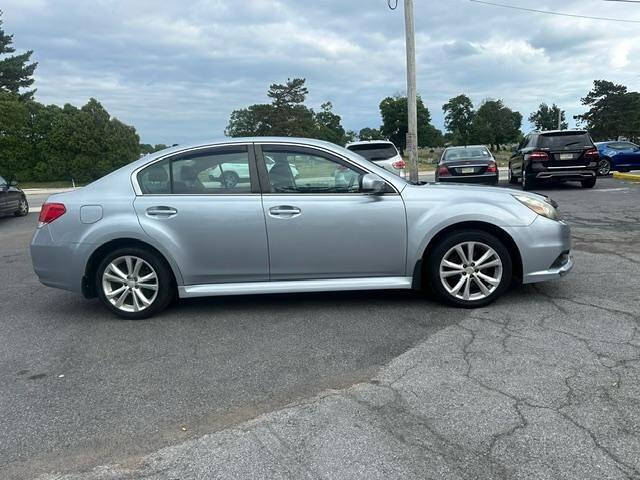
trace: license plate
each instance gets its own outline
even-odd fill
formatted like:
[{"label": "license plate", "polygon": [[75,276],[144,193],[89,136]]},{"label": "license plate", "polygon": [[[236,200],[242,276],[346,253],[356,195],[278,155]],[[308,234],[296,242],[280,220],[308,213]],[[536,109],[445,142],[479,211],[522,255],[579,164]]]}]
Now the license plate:
[{"label": "license plate", "polygon": [[571,160],[575,157],[574,156],[573,154],[560,154],[560,160]]},{"label": "license plate", "polygon": [[460,171],[463,174],[471,174],[475,173],[475,168],[461,168]]}]

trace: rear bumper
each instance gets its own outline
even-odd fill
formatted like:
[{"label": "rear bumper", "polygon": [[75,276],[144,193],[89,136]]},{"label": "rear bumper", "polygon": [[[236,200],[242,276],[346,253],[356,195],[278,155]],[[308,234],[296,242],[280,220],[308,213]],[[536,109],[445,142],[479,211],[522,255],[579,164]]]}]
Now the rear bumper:
[{"label": "rear bumper", "polygon": [[437,182],[446,183],[462,183],[469,184],[467,183],[482,184],[495,184],[499,182],[499,174],[485,174],[483,175],[472,175],[439,177],[435,178]]},{"label": "rear bumper", "polygon": [[85,250],[88,246],[75,243],[58,243],[54,242],[47,225],[35,231],[30,247],[30,252],[34,270],[41,283],[47,286],[82,293],[82,280],[86,263],[86,259],[89,252]]},{"label": "rear bumper", "polygon": [[540,172],[535,173],[535,180],[587,180],[595,178],[597,174],[595,170],[547,170]]}]

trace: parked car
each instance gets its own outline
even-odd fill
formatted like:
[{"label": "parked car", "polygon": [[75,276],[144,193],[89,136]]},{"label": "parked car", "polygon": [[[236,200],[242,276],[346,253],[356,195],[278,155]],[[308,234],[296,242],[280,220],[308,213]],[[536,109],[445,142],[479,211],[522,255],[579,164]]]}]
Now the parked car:
[{"label": "parked car", "polygon": [[380,141],[365,141],[355,142],[347,144],[346,148],[360,155],[366,159],[387,170],[401,177],[405,176],[406,163],[401,156],[395,145],[392,142],[379,140]]},{"label": "parked car", "polygon": [[29,211],[29,205],[25,193],[16,185],[18,185],[16,181],[8,181],[1,177],[0,178],[0,216],[10,215],[21,216],[26,216]]},{"label": "parked car", "polygon": [[[212,169],[208,172],[209,182],[202,182],[206,185],[209,185],[211,181],[221,183],[229,188],[233,188],[240,183],[249,183],[249,166],[241,161],[238,163],[231,162],[219,165]],[[275,161],[271,157],[265,156],[265,163],[268,170],[269,170],[275,165]],[[296,179],[300,174],[295,166],[295,165],[290,165],[293,174]]]},{"label": "parked car", "polygon": [[640,146],[627,141],[611,141],[609,142],[600,142],[595,144],[600,154],[600,159],[598,167],[598,174],[602,176],[608,175],[612,171],[626,172],[636,169],[640,169]]},{"label": "parked car", "polygon": [[548,181],[580,181],[583,188],[593,188],[596,184],[599,155],[598,151],[590,136],[586,131],[577,130],[552,131],[534,132],[527,135],[511,157],[509,164],[509,183],[514,184],[521,182],[523,190],[531,190],[541,183]]},{"label": "parked car", "polygon": [[499,183],[499,174],[496,162],[492,154],[486,146],[478,145],[474,146],[454,147],[446,148],[443,152],[435,174],[435,182],[477,183],[496,185]]},{"label": "parked car", "polygon": [[[412,184],[347,149],[319,140],[257,137],[178,147],[153,154],[127,165],[79,190],[52,195],[42,207],[38,227],[30,244],[34,269],[43,284],[97,297],[114,313],[128,319],[144,318],[162,311],[175,296],[183,298],[223,295],[389,289],[419,289],[427,286],[450,305],[468,308],[485,306],[505,292],[514,277],[526,284],[559,278],[573,268],[569,225],[561,220],[553,203],[544,196],[485,186],[430,184]],[[206,185],[210,171],[228,163],[248,165],[249,182],[230,187],[221,182]],[[336,170],[353,172],[347,183],[337,181]],[[301,174],[295,179],[291,166],[295,162]],[[269,155],[275,163],[269,170],[264,159]]]}]

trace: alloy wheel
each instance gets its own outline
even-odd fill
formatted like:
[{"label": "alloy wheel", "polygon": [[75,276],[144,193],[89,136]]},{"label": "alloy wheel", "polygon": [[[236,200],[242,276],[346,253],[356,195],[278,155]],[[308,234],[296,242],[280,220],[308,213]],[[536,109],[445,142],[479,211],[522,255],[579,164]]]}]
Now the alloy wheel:
[{"label": "alloy wheel", "polygon": [[441,261],[439,271],[440,279],[446,291],[455,298],[466,301],[474,301],[486,299],[498,288],[502,280],[503,270],[502,260],[495,250],[482,242],[468,241],[454,246],[445,254]]},{"label": "alloy wheel", "polygon": [[20,215],[26,215],[28,212],[28,204],[26,200],[27,199],[22,198],[20,201],[19,206],[19,211]]},{"label": "alloy wheel", "polygon": [[598,174],[601,176],[608,176],[611,170],[611,166],[610,161],[606,159],[601,159],[598,165]]},{"label": "alloy wheel", "polygon": [[138,312],[144,310],[153,304],[158,294],[159,286],[158,275],[151,265],[141,258],[134,256],[122,256],[111,261],[104,270],[102,277],[102,286],[105,297],[116,308],[125,312]]}]

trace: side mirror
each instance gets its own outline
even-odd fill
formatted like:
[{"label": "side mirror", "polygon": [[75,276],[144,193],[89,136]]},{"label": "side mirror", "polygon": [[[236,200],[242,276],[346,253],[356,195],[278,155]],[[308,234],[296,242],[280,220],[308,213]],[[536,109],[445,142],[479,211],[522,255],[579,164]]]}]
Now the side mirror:
[{"label": "side mirror", "polygon": [[12,187],[16,187],[18,184],[17,180],[12,180],[9,182],[9,186]]},{"label": "side mirror", "polygon": [[361,191],[365,193],[375,194],[379,194],[383,193],[386,187],[385,181],[380,177],[372,173],[368,173],[362,177],[361,186]]}]

